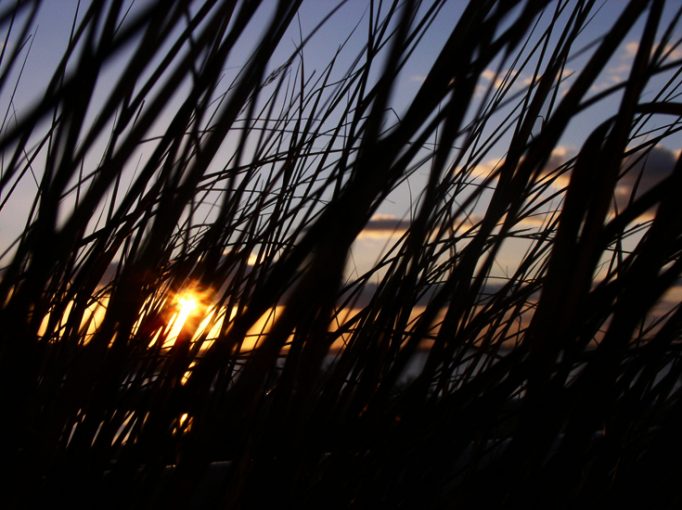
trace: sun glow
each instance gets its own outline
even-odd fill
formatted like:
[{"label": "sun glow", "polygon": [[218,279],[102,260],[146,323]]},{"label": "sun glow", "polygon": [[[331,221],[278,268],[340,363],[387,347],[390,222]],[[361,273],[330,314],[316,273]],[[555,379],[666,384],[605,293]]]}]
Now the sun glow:
[{"label": "sun glow", "polygon": [[177,297],[177,304],[179,316],[184,318],[185,320],[190,317],[198,313],[198,309],[200,308],[200,301],[196,294],[191,291],[189,291],[182,294]]},{"label": "sun glow", "polygon": [[197,328],[199,320],[205,318],[208,309],[206,293],[200,292],[192,288],[188,288],[177,293],[173,298],[173,313],[168,323],[169,331],[163,346],[172,346],[177,340],[179,336],[185,329],[192,328]]}]

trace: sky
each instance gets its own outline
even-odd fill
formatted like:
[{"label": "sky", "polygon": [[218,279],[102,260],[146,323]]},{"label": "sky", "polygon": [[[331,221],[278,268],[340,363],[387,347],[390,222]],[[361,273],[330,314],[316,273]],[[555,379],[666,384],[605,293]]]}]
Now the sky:
[{"label": "sky", "polygon": [[[22,52],[25,62],[22,75],[9,80],[13,84],[0,91],[0,115],[5,115],[5,125],[11,125],[13,113],[22,111],[39,99],[65,46],[78,3],[74,0],[43,1],[36,23]],[[378,254],[398,238],[415,206],[420,191],[426,183],[427,168],[416,172],[384,201],[355,243],[349,265],[349,272],[359,274],[371,266]],[[332,19],[309,40],[303,51],[307,75],[321,71],[349,34],[353,34],[339,58],[339,70],[349,63],[363,45],[369,2],[363,0],[349,0],[333,15]],[[391,118],[399,118],[419,88],[434,57],[467,3],[461,0],[451,0],[442,10],[406,65],[393,94]],[[18,181],[11,197],[0,195],[4,207],[0,212],[0,249],[4,251],[23,229],[40,174],[40,160],[34,167],[35,177],[28,174]],[[575,118],[564,134],[550,163],[557,167],[576,153],[593,127],[617,109],[617,97],[612,97],[596,104]],[[272,69],[296,47],[301,36],[310,33],[320,20],[336,6],[337,2],[330,0],[305,1],[295,24],[283,40],[278,53],[273,59]],[[595,93],[625,79],[636,50],[642,29],[643,18],[632,30],[591,91]],[[652,185],[669,171],[682,145],[682,138],[678,133],[667,138],[664,144],[654,150],[647,176],[640,185],[640,191]],[[274,2],[266,0],[251,29],[228,61],[225,71],[226,82],[234,76],[247,59]],[[580,48],[599,38],[618,15],[625,2],[607,0],[600,3],[595,16],[574,46]],[[487,175],[504,156],[505,137],[485,155],[475,173],[481,177]],[[568,86],[591,54],[587,51],[576,56],[570,63],[565,75]],[[489,68],[481,76],[476,97],[482,97],[487,87],[495,87],[495,68]],[[505,264],[512,268],[524,248],[511,244],[500,262],[503,273]],[[104,97],[109,79],[113,82],[121,67],[113,64],[108,70],[97,93]],[[528,82],[531,66],[518,72],[511,90],[520,89]],[[677,2],[667,2],[663,20],[670,20],[678,6]],[[635,183],[624,179],[620,186],[622,198]],[[682,46],[671,50],[670,60],[682,57]],[[145,3],[126,0],[134,9]],[[682,33],[678,25],[672,40],[679,39]],[[171,117],[162,115],[159,128]],[[10,37],[7,44],[10,49],[17,41]],[[80,13],[88,2],[80,2]],[[0,36],[4,41],[6,26]],[[230,151],[229,142],[224,150]]]}]

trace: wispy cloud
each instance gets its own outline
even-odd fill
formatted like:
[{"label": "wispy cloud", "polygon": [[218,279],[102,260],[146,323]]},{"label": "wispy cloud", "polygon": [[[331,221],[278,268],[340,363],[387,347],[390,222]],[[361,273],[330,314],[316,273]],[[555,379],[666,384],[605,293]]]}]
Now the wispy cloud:
[{"label": "wispy cloud", "polygon": [[631,41],[625,44],[625,53],[631,57],[634,57],[638,50],[639,46],[639,42],[637,41]]},{"label": "wispy cloud", "polygon": [[[494,69],[487,68],[480,74],[481,80],[476,89],[476,96],[479,97],[492,85],[494,90],[498,90],[505,88],[513,92],[521,90],[530,86],[533,82],[533,75],[514,69],[507,69],[501,70],[498,74]],[[559,77],[559,81],[563,82],[570,78],[575,72],[569,68],[565,68]],[[541,78],[538,75],[537,79]]]},{"label": "wispy cloud", "polygon": [[518,226],[524,228],[541,229],[545,229],[551,221],[557,217],[558,213],[556,212],[549,213],[547,212],[542,212],[538,213],[535,213],[531,215],[523,217],[520,221],[516,222]]},{"label": "wispy cloud", "polygon": [[487,67],[480,75],[481,81],[476,90],[476,95],[481,96],[491,85],[494,90],[498,90],[505,88],[512,90],[518,90],[529,85],[532,81],[532,77],[523,75],[517,69],[509,69],[501,70],[499,73]]},{"label": "wispy cloud", "polygon": [[[607,67],[601,79],[592,86],[592,92],[599,92],[624,81],[628,78],[632,67],[633,60],[639,49],[639,41],[633,40],[627,42],[618,56],[615,62]],[[676,45],[666,44],[662,51],[666,61],[675,60],[682,58],[682,47]],[[652,53],[657,51],[659,45],[655,45],[652,49]]]},{"label": "wispy cloud", "polygon": [[639,45],[638,41],[631,41],[626,43],[623,50],[617,56],[616,61],[607,66],[602,75],[591,87],[591,92],[600,92],[627,79],[631,69],[634,56],[636,53]]},{"label": "wispy cloud", "polygon": [[[567,146],[559,145],[553,149],[549,159],[541,173],[544,178],[552,180],[552,186],[556,188],[563,188],[568,182],[568,174],[562,170],[563,165],[574,156],[575,151]],[[471,170],[472,177],[479,179],[486,179],[496,172],[504,162],[504,158],[491,158],[474,166]]]},{"label": "wispy cloud", "polygon": [[375,214],[364,227],[359,236],[360,239],[366,239],[370,238],[379,239],[386,239],[400,236],[410,227],[410,221],[405,219],[398,218],[397,216],[386,214]]},{"label": "wispy cloud", "polygon": [[[682,58],[682,47],[668,43],[664,47],[662,51],[666,59],[672,59],[674,60]],[[625,52],[628,56],[633,57],[635,56],[639,48],[639,41],[633,40],[626,43],[625,48]],[[653,54],[658,50],[659,45],[654,45],[652,52]]]}]

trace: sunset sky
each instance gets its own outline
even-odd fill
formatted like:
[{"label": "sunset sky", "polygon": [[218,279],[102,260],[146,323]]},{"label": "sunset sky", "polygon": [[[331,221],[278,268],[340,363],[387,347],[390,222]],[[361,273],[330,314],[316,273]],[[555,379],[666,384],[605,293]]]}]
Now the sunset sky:
[{"label": "sunset sky", "polygon": [[[35,25],[21,53],[26,59],[22,77],[15,76],[16,87],[7,85],[0,96],[0,108],[6,125],[11,125],[15,111],[20,113],[40,97],[65,47],[77,5],[76,0],[60,0],[43,3]],[[414,173],[385,200],[356,242],[349,265],[349,274],[359,274],[370,266],[377,254],[401,234],[410,217],[418,208],[420,192],[425,184],[429,169],[427,164]],[[319,74],[349,34],[354,33],[339,55],[337,70],[343,71],[361,49],[366,35],[369,3],[364,0],[350,0],[309,40],[303,51],[306,75]],[[386,125],[397,122],[409,101],[415,95],[440,47],[466,4],[463,0],[453,0],[446,5],[405,66],[393,95],[391,111],[386,114]],[[28,172],[15,182],[16,188],[0,211],[0,246],[5,250],[24,228],[40,175],[41,162],[39,157],[33,166],[34,176]],[[556,168],[576,154],[586,137],[597,124],[612,115],[618,104],[618,94],[613,94],[575,117],[553,154],[550,165]],[[603,1],[596,15],[575,45],[575,56],[563,74],[569,85],[591,54],[590,43],[598,39],[618,15],[623,4],[618,1]],[[272,64],[273,71],[296,46],[301,36],[305,37],[337,3],[330,0],[304,2],[298,19],[282,42],[279,53]],[[633,29],[592,90],[593,95],[625,79],[638,45],[644,16]],[[682,144],[682,135],[675,133],[653,152],[647,167],[647,176],[640,186],[647,187],[669,172]],[[229,59],[224,78],[226,86],[246,61],[274,2],[266,1],[249,34]],[[505,143],[510,138],[508,133],[481,158],[474,172],[481,179],[490,173],[504,156]],[[504,64],[501,69],[489,68],[482,74],[476,94],[477,99],[501,86],[507,68]],[[511,77],[510,94],[528,85],[535,62],[531,61]],[[120,68],[112,65],[100,80],[94,102],[101,101]],[[500,260],[499,270],[504,273],[507,264],[513,265],[524,246],[511,243]],[[682,46],[669,49],[668,61],[682,58]],[[675,3],[668,2],[662,26],[674,15]],[[632,183],[625,178],[618,189],[624,198]],[[17,30],[8,41],[6,50],[15,48]],[[168,120],[174,109],[171,103],[160,117]],[[235,148],[228,139],[222,152],[226,155]],[[677,25],[672,41],[680,38],[682,31]],[[89,157],[94,169],[97,161],[97,153]],[[133,11],[145,3],[131,1]],[[667,73],[660,76],[659,84],[671,77]],[[486,206],[480,203],[472,218]],[[81,2],[80,13],[85,10],[88,2]],[[678,77],[670,93],[681,83]],[[501,110],[499,121],[503,123],[505,112]],[[537,26],[541,29],[545,20],[540,19]],[[542,217],[538,217],[535,226],[541,225]],[[6,191],[0,198],[4,202],[7,198]],[[144,157],[144,148],[140,149],[140,158]],[[532,220],[524,227],[533,228]],[[471,105],[472,113],[478,105]],[[649,135],[642,134],[642,142]],[[68,212],[68,198],[64,207]],[[135,169],[128,168],[129,176]]]}]

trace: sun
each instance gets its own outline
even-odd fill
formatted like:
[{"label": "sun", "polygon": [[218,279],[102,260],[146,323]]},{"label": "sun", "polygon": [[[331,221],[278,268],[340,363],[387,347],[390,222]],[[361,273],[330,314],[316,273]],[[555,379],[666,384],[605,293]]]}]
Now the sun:
[{"label": "sun", "polygon": [[189,328],[196,326],[198,321],[206,314],[208,306],[206,294],[193,288],[187,288],[178,292],[173,296],[172,303],[172,314],[168,322],[169,330],[164,345],[173,345],[176,341],[183,330]]},{"label": "sun", "polygon": [[198,314],[201,306],[200,298],[196,292],[189,290],[176,295],[175,300],[179,318],[187,319]]}]

